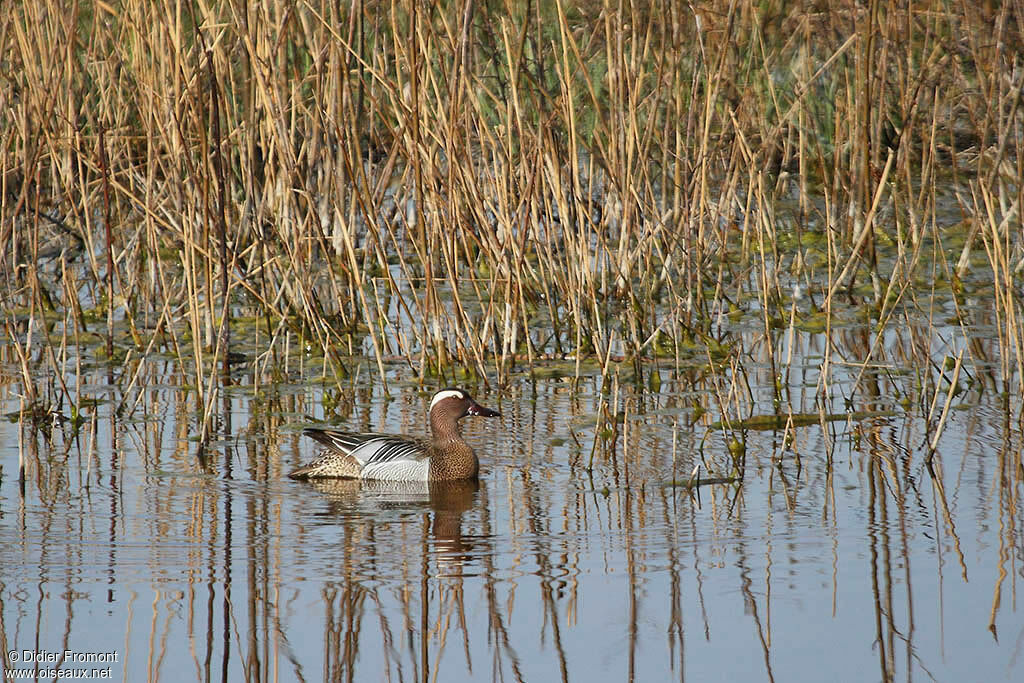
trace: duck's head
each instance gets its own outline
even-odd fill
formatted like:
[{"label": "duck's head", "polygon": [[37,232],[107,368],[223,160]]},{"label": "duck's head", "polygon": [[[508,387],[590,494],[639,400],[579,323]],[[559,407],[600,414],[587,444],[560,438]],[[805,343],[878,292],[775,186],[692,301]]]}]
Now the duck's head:
[{"label": "duck's head", "polygon": [[432,399],[429,411],[431,420],[440,419],[453,422],[467,416],[497,417],[501,415],[499,412],[480,405],[464,390],[457,388],[445,388],[435,393]]}]

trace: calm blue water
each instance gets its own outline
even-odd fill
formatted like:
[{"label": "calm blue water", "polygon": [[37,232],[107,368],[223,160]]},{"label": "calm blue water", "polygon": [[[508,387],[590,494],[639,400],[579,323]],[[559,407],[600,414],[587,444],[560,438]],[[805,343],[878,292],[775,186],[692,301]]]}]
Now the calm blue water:
[{"label": "calm blue water", "polygon": [[[298,434],[304,423],[325,417],[324,387],[299,381],[275,387],[234,386],[216,405],[216,438],[204,470],[197,457],[195,396],[155,367],[146,384],[125,397],[99,373],[81,379],[87,394],[104,398],[75,436],[67,425],[39,431],[16,421],[0,421],[0,615],[6,669],[32,669],[11,655],[37,652],[114,653],[113,680],[603,681],[716,680],[1019,680],[1024,673],[1024,621],[1016,598],[1022,573],[1021,433],[992,392],[969,391],[957,398],[938,447],[935,479],[926,468],[925,400],[915,397],[902,408],[883,379],[874,399],[856,398],[851,408],[874,416],[798,427],[789,447],[782,432],[746,430],[746,470],[742,485],[703,485],[699,497],[671,484],[703,460],[721,476],[732,468],[725,435],[710,428],[729,389],[698,371],[664,380],[656,393],[623,377],[603,395],[600,378],[519,380],[500,391],[474,388],[479,402],[503,411],[500,420],[465,419],[464,430],[483,461],[481,482],[442,489],[292,482],[285,473],[314,455],[314,444]],[[331,421],[358,429],[421,434],[430,391],[394,384],[389,397],[373,382],[356,391],[329,386]],[[817,358],[812,344],[789,378],[793,412],[815,412]],[[624,417],[613,445],[595,426],[604,399]],[[18,411],[17,375],[7,368],[2,412]],[[833,391],[841,398],[857,373],[839,369]],[[17,480],[19,453],[28,465],[23,495]],[[753,391],[764,395],[764,369],[753,372]],[[695,404],[709,411],[694,423]]]}]

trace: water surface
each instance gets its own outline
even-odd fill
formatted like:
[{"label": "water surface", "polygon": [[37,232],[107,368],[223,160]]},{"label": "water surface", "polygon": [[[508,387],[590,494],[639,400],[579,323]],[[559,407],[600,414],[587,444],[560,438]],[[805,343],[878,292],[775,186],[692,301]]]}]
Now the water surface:
[{"label": "water surface", "polygon": [[[387,393],[368,371],[357,389],[318,382],[312,369],[279,385],[246,385],[243,370],[216,405],[216,440],[199,458],[194,391],[170,370],[154,362],[130,394],[100,368],[81,378],[86,392],[100,400],[76,434],[68,422],[38,429],[16,418],[0,423],[0,594],[4,651],[115,652],[114,680],[423,680],[427,681],[748,680],[1021,680],[1024,630],[1016,595],[1022,569],[1021,434],[995,391],[960,394],[943,430],[930,472],[926,457],[935,426],[906,379],[907,402],[892,389],[905,380],[889,376],[844,407],[842,386],[853,386],[858,370],[834,370],[836,401],[819,411],[820,337],[797,335],[798,355],[788,373],[786,411],[831,415],[830,419],[793,429],[716,429],[722,388],[701,372],[664,372],[656,390],[624,366],[616,376],[521,378],[501,389],[473,388],[479,402],[502,410],[502,419],[465,419],[465,432],[483,460],[480,482],[441,487],[289,481],[287,471],[314,456],[315,444],[299,435],[302,426],[321,419],[360,430],[423,433],[430,390],[396,379]],[[734,475],[728,443],[734,433],[745,441],[744,480],[689,489],[678,485],[701,462],[703,477]],[[751,413],[771,414],[766,369],[751,365]],[[8,670],[81,666],[67,662],[30,665],[6,655]],[[3,412],[17,412],[21,403],[13,389],[4,395]],[[27,465],[23,492],[17,478],[19,453]]]}]

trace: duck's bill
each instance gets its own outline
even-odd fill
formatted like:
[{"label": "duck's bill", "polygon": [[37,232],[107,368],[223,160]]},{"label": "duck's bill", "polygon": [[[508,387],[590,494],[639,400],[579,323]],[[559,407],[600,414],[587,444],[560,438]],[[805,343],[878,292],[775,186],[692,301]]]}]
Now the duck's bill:
[{"label": "duck's bill", "polygon": [[467,414],[472,416],[491,417],[500,417],[501,413],[495,410],[490,409],[480,405],[473,401],[467,409]]}]

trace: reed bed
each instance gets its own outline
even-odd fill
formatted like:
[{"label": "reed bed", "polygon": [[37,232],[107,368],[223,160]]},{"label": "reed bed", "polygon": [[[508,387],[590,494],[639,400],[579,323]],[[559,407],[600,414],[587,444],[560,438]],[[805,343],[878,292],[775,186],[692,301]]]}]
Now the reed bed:
[{"label": "reed bed", "polygon": [[[77,408],[80,399],[63,378],[85,347],[122,365],[160,350],[194,378],[206,428],[215,398],[239,353],[246,354],[258,385],[296,348],[325,356],[324,373],[341,380],[367,357],[384,383],[396,363],[418,377],[499,383],[555,360],[606,373],[624,363],[640,379],[706,362],[722,416],[742,415],[743,358],[729,327],[732,317],[752,316],[763,331],[762,349],[776,379],[786,374],[795,329],[814,328],[834,345],[854,310],[874,324],[866,356],[853,359],[867,373],[889,330],[929,314],[938,301],[956,301],[962,326],[971,325],[962,297],[986,295],[998,319],[1000,391],[1022,393],[1021,234],[1023,9],[1019,3],[787,2],[376,2],[127,0],[114,3],[8,2],[0,16],[0,186],[1,292],[9,358],[21,366],[27,410],[38,409],[37,391]],[[818,391],[829,395],[831,352],[826,352]],[[48,389],[32,379],[38,366],[54,368]],[[924,344],[913,361],[926,367],[937,350]]]}]

